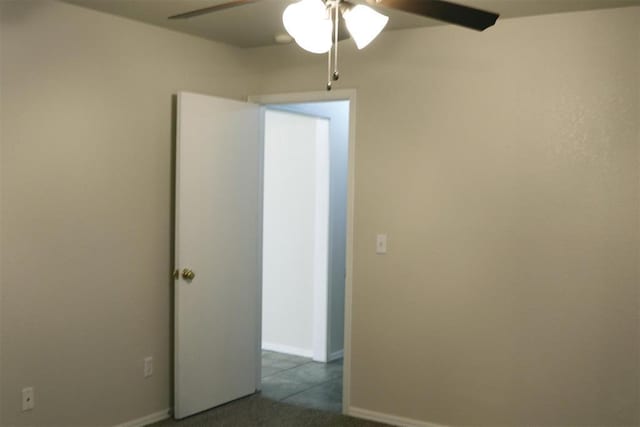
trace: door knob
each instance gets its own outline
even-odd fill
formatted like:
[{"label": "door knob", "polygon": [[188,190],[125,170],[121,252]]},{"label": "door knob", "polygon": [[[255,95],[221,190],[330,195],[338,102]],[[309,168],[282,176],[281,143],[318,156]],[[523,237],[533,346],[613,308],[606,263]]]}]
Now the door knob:
[{"label": "door knob", "polygon": [[182,275],[183,279],[186,280],[190,281],[194,279],[195,277],[195,273],[191,270],[187,268],[185,268],[184,270],[183,268]]}]

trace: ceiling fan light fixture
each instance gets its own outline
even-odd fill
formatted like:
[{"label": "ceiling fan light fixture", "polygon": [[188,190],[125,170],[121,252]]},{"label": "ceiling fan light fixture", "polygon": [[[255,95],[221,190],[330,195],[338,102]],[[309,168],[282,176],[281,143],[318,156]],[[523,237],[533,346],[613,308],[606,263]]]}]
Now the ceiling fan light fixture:
[{"label": "ceiling fan light fixture", "polygon": [[309,52],[317,54],[323,54],[328,52],[332,46],[332,23],[328,20],[322,20],[320,21],[310,22],[305,31],[298,37],[294,38],[295,41],[300,47]]},{"label": "ceiling fan light fixture", "polygon": [[346,27],[354,40],[358,49],[362,49],[372,42],[382,31],[388,22],[389,18],[367,6],[363,5],[355,5],[355,6],[342,9],[342,14],[345,20]]},{"label": "ceiling fan light fixture", "polygon": [[282,19],[286,30],[300,47],[310,52],[319,54],[328,52],[332,44],[331,36],[332,30],[332,23],[326,7],[322,0],[302,0],[288,6],[284,11]]}]

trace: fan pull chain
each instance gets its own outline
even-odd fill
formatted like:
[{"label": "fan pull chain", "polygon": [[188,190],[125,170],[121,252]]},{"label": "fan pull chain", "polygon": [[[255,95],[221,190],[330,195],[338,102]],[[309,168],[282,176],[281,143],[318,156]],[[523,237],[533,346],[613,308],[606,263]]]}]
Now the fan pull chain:
[{"label": "fan pull chain", "polygon": [[[339,30],[340,0],[326,1],[329,9],[329,16],[332,20],[334,27],[332,45],[328,52],[328,76],[326,88],[329,92],[332,88],[332,82],[339,80],[338,61],[338,52]],[[333,65],[332,62],[332,53],[333,55]],[[332,64],[333,66],[333,73],[332,70]]]},{"label": "fan pull chain", "polygon": [[339,2],[334,5],[335,20],[334,21],[334,41],[333,45],[335,50],[334,51],[334,71],[332,75],[332,80],[336,82],[339,78],[338,65],[338,52],[339,30]]},{"label": "fan pull chain", "polygon": [[326,89],[327,91],[331,91],[332,87],[331,73],[332,65],[332,53],[331,48],[328,52],[328,60],[327,77],[328,75]]}]

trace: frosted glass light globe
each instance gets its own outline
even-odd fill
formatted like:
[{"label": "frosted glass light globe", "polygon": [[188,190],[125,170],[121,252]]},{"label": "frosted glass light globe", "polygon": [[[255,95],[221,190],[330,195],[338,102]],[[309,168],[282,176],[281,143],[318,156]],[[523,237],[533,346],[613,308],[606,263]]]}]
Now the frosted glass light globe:
[{"label": "frosted glass light globe", "polygon": [[367,6],[361,5],[357,5],[343,11],[343,15],[348,30],[355,42],[358,49],[362,49],[377,37],[387,24],[389,18]]},{"label": "frosted glass light globe", "polygon": [[288,6],[283,13],[283,23],[287,31],[300,47],[310,52],[319,54],[328,52],[332,45],[332,41],[331,37],[333,25],[325,5],[321,0],[302,0]]}]

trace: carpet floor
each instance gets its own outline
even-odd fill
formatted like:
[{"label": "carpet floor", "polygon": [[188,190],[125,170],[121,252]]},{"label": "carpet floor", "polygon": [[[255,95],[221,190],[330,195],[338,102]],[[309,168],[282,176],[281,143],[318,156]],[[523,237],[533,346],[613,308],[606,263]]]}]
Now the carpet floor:
[{"label": "carpet floor", "polygon": [[271,400],[263,397],[259,394],[250,396],[178,421],[171,419],[162,421],[152,425],[157,427],[288,427],[383,427],[388,425],[334,413],[305,408]]}]

